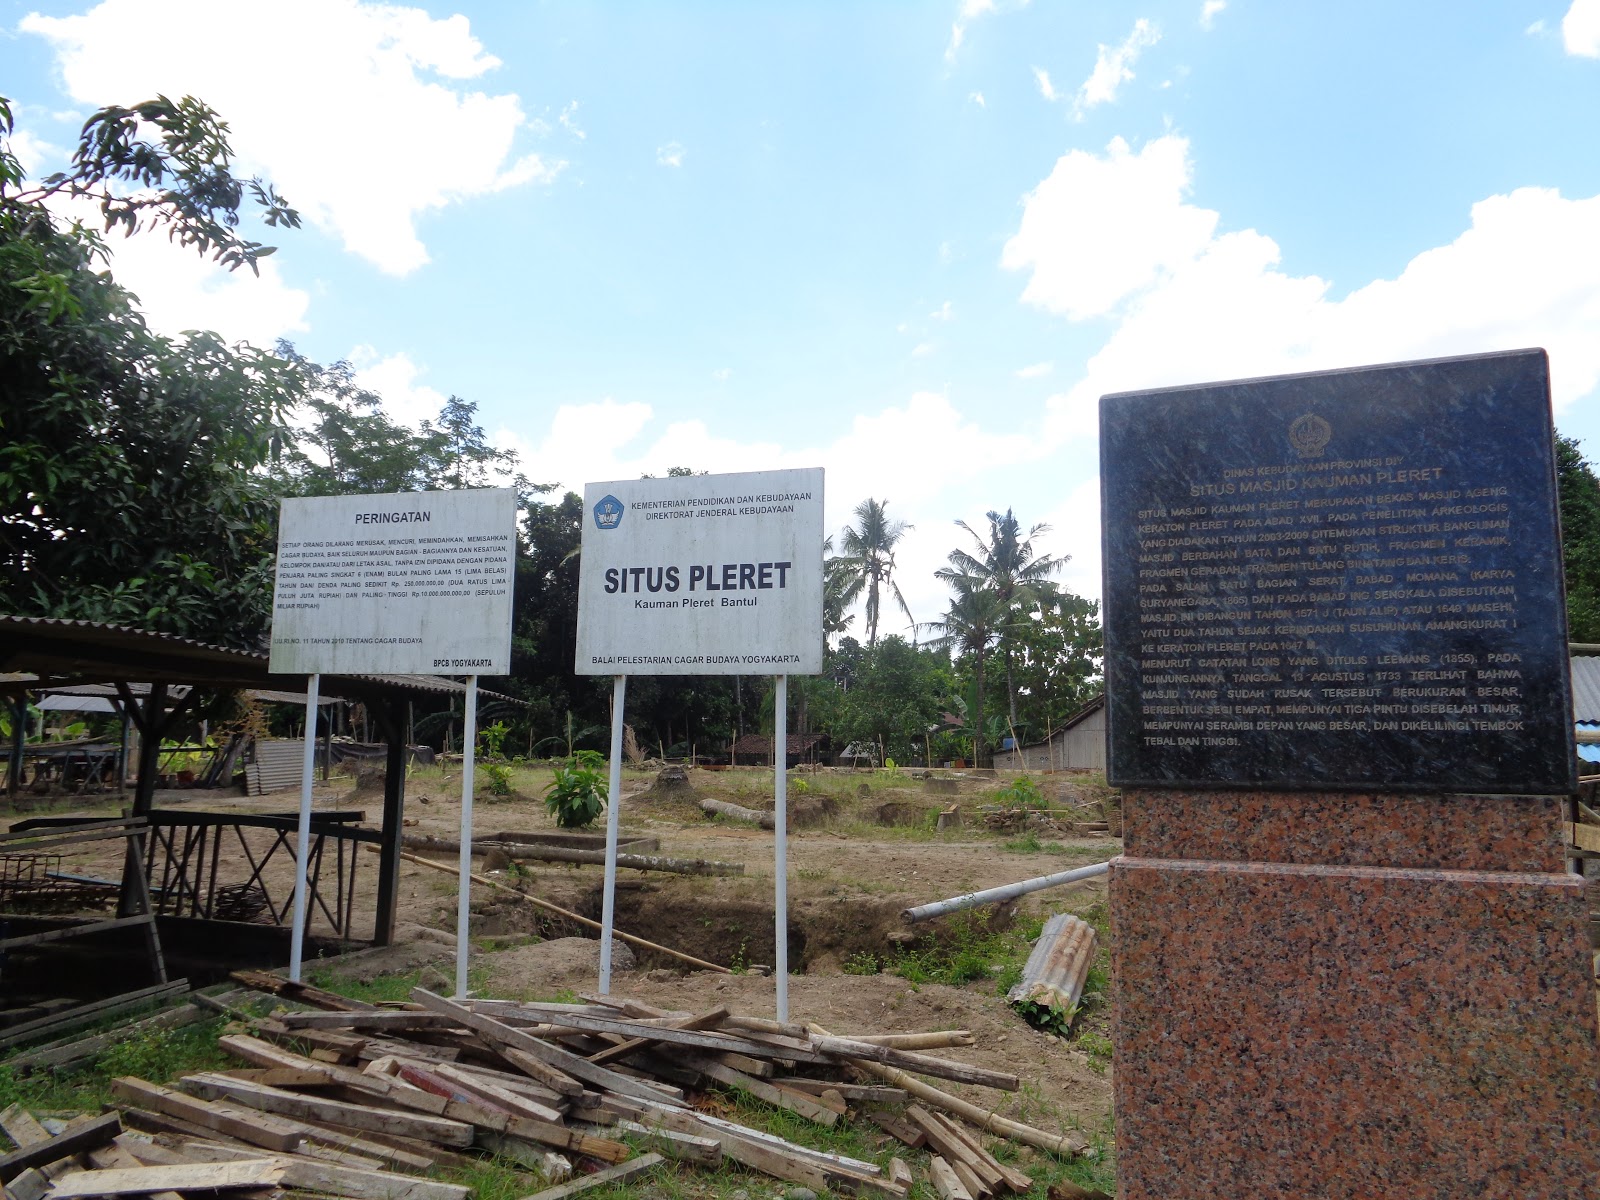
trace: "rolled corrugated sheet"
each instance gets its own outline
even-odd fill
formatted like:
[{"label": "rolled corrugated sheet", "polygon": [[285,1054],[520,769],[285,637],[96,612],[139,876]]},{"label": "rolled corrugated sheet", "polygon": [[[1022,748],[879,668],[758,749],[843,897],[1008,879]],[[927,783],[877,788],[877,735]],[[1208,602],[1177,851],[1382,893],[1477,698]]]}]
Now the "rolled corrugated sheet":
[{"label": "rolled corrugated sheet", "polygon": [[1094,960],[1097,938],[1094,928],[1077,916],[1062,913],[1047,920],[1024,967],[1022,980],[1008,992],[1008,1000],[1013,1004],[1030,1002],[1071,1012],[1080,1001],[1087,977]]}]

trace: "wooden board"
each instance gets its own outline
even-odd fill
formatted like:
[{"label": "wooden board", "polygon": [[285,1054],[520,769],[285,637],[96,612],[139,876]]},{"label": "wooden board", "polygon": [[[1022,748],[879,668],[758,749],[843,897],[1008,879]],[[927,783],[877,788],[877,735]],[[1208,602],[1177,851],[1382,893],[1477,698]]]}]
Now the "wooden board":
[{"label": "wooden board", "polygon": [[30,1168],[41,1167],[72,1155],[110,1143],[121,1131],[120,1119],[114,1112],[84,1122],[46,1140],[20,1147],[0,1158],[0,1182],[8,1183]]},{"label": "wooden board", "polygon": [[648,1153],[627,1162],[613,1166],[572,1181],[534,1193],[524,1200],[562,1200],[596,1187],[612,1185],[634,1177],[652,1169],[664,1161],[660,1154]]},{"label": "wooden board", "polygon": [[170,1191],[233,1189],[273,1186],[283,1178],[284,1169],[280,1162],[272,1159],[238,1162],[185,1164],[74,1172],[56,1181],[52,1193],[55,1200],[74,1200],[79,1197],[137,1194]]},{"label": "wooden board", "polygon": [[432,1010],[452,1014],[464,1025],[475,1030],[496,1044],[520,1050],[568,1075],[613,1092],[653,1101],[676,1102],[676,1097],[669,1092],[607,1068],[593,1065],[580,1056],[561,1049],[492,1019],[477,1014],[419,987],[412,992],[412,998]]},{"label": "wooden board", "polygon": [[272,1150],[291,1151],[300,1143],[301,1134],[270,1119],[256,1120],[254,1113],[248,1120],[222,1111],[205,1100],[133,1077],[122,1077],[113,1081],[111,1089],[113,1095],[129,1104],[173,1117],[190,1124]]},{"label": "wooden board", "polygon": [[230,1079],[221,1075],[200,1074],[186,1077],[179,1083],[185,1090],[209,1099],[225,1098],[251,1108],[296,1118],[301,1117],[333,1123],[352,1128],[388,1133],[451,1146],[470,1146],[473,1138],[472,1126],[458,1121],[419,1113],[404,1113],[341,1101],[307,1097]]}]

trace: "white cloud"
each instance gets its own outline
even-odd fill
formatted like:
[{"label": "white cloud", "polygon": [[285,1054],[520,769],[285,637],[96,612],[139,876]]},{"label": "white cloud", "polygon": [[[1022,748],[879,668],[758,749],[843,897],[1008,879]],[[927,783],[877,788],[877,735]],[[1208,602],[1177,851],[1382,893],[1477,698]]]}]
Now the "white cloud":
[{"label": "white cloud", "polygon": [[1024,379],[1040,378],[1050,374],[1054,368],[1054,361],[1045,361],[1026,366],[1015,371],[1016,377]]},{"label": "white cloud", "polygon": [[1048,73],[1044,68],[1033,67],[1032,70],[1042,96],[1046,101],[1054,102],[1061,98],[1053,85]]},{"label": "white cloud", "polygon": [[1093,475],[1073,489],[1058,506],[1044,514],[1041,520],[1051,528],[1035,542],[1036,552],[1067,557],[1066,567],[1055,578],[1056,582],[1075,594],[1091,599],[1099,599],[1102,589],[1102,549],[1100,516],[1101,498],[1099,476]]},{"label": "white cloud", "polygon": [[1545,19],[1541,18],[1534,21],[1527,26],[1524,31],[1526,36],[1542,36],[1546,31],[1546,24]]},{"label": "white cloud", "polygon": [[1213,27],[1215,17],[1227,8],[1227,0],[1204,0],[1199,21],[1202,29],[1209,30]]},{"label": "white cloud", "polygon": [[530,154],[513,159],[514,143],[526,120],[516,94],[491,95],[461,86],[500,65],[472,35],[465,16],[434,19],[421,9],[358,3],[354,0],[245,0],[224,5],[202,0],[106,0],[82,15],[54,18],[30,13],[19,27],[51,43],[65,88],[75,101],[98,105],[154,94],[201,96],[227,120],[241,167],[265,173],[312,223],[337,235],[350,250],[392,274],[406,274],[429,261],[416,227],[423,214],[499,188],[553,178],[561,166]]},{"label": "white cloud", "polygon": [[[527,477],[581,492],[583,483],[661,474],[673,465],[714,472],[821,466],[827,471],[827,529],[835,532],[848,520],[853,506],[867,496],[890,499],[894,516],[918,526],[903,545],[898,579],[918,620],[929,620],[945,603],[945,590],[931,575],[954,543],[947,490],[1045,458],[1050,450],[1028,431],[997,432],[961,413],[942,392],[917,392],[904,403],[853,416],[848,426],[813,445],[786,449],[774,442],[747,442],[714,434],[699,420],[661,423],[651,404],[608,399],[592,404],[562,406],[542,429],[497,429],[496,444],[517,451]],[[885,614],[883,632],[900,632],[900,618]],[[961,455],[951,456],[949,447],[961,446]],[[940,471],[929,471],[929,462],[941,463]],[[895,454],[884,455],[884,446],[895,446]]]},{"label": "white cloud", "polygon": [[8,140],[10,148],[24,173],[31,180],[36,180],[46,173],[47,165],[64,164],[68,154],[64,149],[36,136],[25,128],[16,128]]},{"label": "white cloud", "polygon": [[1032,270],[1022,300],[1077,320],[1112,312],[1120,302],[1193,259],[1213,237],[1218,215],[1183,203],[1191,176],[1186,140],[1171,135],[1148,142],[1137,154],[1119,137],[1111,142],[1104,157],[1074,150],[1058,160],[1050,176],[1026,197],[1021,227],[1002,249],[1003,267]]},{"label": "white cloud", "polygon": [[681,167],[685,154],[685,149],[680,143],[673,141],[657,148],[656,159],[658,165],[674,168]]},{"label": "white cloud", "polygon": [[[138,306],[152,331],[171,337],[189,330],[210,330],[229,342],[247,341],[256,346],[270,347],[276,339],[305,331],[310,294],[284,283],[275,258],[259,259],[259,276],[244,268],[230,272],[195,252],[170,242],[162,231],[154,230],[125,237],[117,233],[106,238],[112,277],[139,298]],[[87,199],[56,198],[48,205],[62,220],[75,220],[98,233],[105,229],[98,206]]]},{"label": "white cloud", "polygon": [[731,368],[724,367],[717,369],[712,372],[712,378],[718,382],[724,382],[730,378],[732,373]]},{"label": "white cloud", "polygon": [[980,90],[969,93],[969,100],[982,108],[986,108],[986,102],[983,94]]},{"label": "white cloud", "polygon": [[953,307],[951,300],[945,300],[939,309],[935,310],[929,314],[930,318],[941,321],[949,321],[954,319]]},{"label": "white cloud", "polygon": [[[1281,272],[1278,244],[1255,229],[1216,234],[1218,214],[1182,203],[1189,175],[1186,142],[1174,138],[1147,162],[1156,142],[1136,158],[1116,141],[1092,171],[1066,158],[1028,199],[1021,230],[1007,249],[1006,265],[1034,269],[1023,299],[1075,319],[1116,309],[1121,321],[1073,388],[1051,399],[1048,440],[1093,434],[1097,398],[1109,391],[1534,346],[1550,351],[1555,404],[1560,410],[1600,386],[1600,197],[1568,200],[1552,189],[1526,188],[1480,201],[1472,207],[1470,227],[1449,244],[1418,253],[1395,279],[1375,280],[1334,301],[1326,280]],[[1097,259],[1088,243],[1099,232],[1084,223],[1084,212],[1099,212],[1108,197],[1145,224],[1151,247],[1123,242],[1124,231],[1112,228],[1109,238],[1121,246],[1121,260]],[[1071,196],[1047,186],[1054,182],[1079,189]]]},{"label": "white cloud", "polygon": [[1114,101],[1121,86],[1135,78],[1132,68],[1143,50],[1156,44],[1161,36],[1159,28],[1146,18],[1138,18],[1126,40],[1116,47],[1099,44],[1095,68],[1080,88],[1074,105],[1079,114],[1103,103]]},{"label": "white cloud", "polygon": [[356,384],[382,396],[385,411],[391,420],[416,428],[422,420],[435,420],[448,399],[444,394],[420,381],[425,373],[404,351],[382,357],[370,344],[355,347],[350,356]]},{"label": "white cloud", "polygon": [[1572,55],[1600,58],[1600,0],[1574,0],[1562,21],[1563,42],[1567,53]]},{"label": "white cloud", "polygon": [[964,41],[967,26],[977,18],[995,12],[996,8],[995,0],[962,0],[957,16],[952,25],[950,39],[945,54],[946,64],[953,65],[959,50]]},{"label": "white cloud", "polygon": [[916,345],[911,352],[912,357],[926,357],[934,353],[936,349],[936,343],[925,341]]},{"label": "white cloud", "polygon": [[579,127],[576,122],[576,114],[580,104],[577,100],[571,100],[562,110],[558,118],[560,125],[577,140],[585,140],[587,136],[586,131]]}]

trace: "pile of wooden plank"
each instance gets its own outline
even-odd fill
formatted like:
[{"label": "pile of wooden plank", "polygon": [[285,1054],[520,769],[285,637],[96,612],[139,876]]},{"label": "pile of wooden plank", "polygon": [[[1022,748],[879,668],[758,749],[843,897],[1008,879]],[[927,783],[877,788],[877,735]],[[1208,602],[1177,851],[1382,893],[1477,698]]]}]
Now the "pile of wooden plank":
[{"label": "pile of wooden plank", "polygon": [[489,1152],[541,1175],[549,1200],[649,1170],[667,1159],[713,1169],[725,1161],[814,1189],[902,1198],[913,1182],[911,1169],[896,1157],[886,1170],[873,1163],[806,1147],[727,1119],[714,1089],[738,1091],[825,1128],[852,1114],[931,1154],[930,1181],[945,1200],[980,1200],[1033,1186],[1029,1176],[994,1159],[978,1138],[984,1131],[1067,1156],[1085,1149],[1082,1139],[1014,1123],[928,1083],[924,1077],[1015,1091],[1017,1077],[925,1053],[930,1048],[973,1043],[966,1031],[836,1037],[819,1028],[739,1016],[721,1007],[702,1013],[668,1012],[622,998],[593,996],[573,1004],[453,1001],[418,988],[405,1006],[375,1007],[270,976],[238,976],[300,1007],[233,1027],[218,1043],[241,1067],[190,1074],[166,1086],[130,1077],[113,1083],[114,1111],[51,1131],[14,1108],[0,1115],[0,1125],[20,1149],[0,1161],[0,1176],[14,1200],[137,1194],[173,1200],[188,1192],[225,1190],[255,1200],[300,1190],[365,1200],[465,1200],[467,1187],[422,1177],[436,1169],[468,1166],[473,1152]]}]

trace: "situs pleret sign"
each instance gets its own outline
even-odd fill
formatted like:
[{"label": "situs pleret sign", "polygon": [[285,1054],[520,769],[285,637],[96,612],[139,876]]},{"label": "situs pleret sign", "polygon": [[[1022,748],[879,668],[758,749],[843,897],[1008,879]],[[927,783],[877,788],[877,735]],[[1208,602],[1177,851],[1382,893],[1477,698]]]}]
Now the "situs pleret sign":
[{"label": "situs pleret sign", "polygon": [[576,669],[579,674],[815,674],[822,669],[823,470],[791,470],[606,482],[586,485],[582,541]]}]

